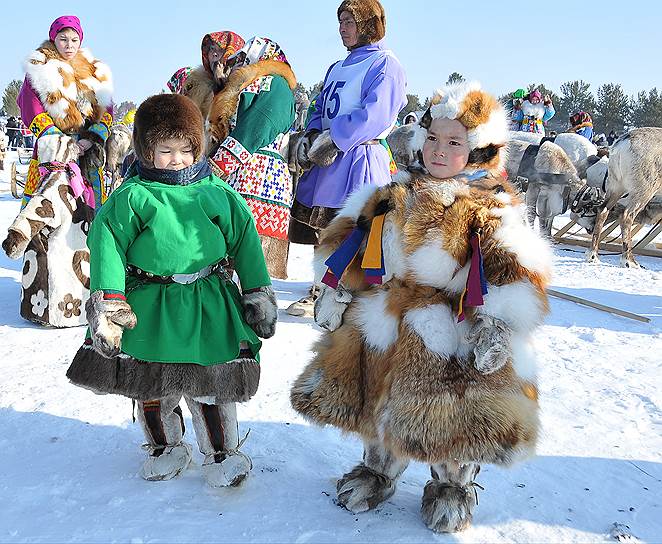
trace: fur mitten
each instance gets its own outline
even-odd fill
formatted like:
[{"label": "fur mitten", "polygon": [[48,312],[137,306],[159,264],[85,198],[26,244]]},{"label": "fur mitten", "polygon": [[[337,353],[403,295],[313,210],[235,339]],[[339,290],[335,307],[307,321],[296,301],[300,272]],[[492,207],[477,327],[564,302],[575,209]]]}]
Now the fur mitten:
[{"label": "fur mitten", "polygon": [[325,130],[316,137],[308,152],[308,159],[317,166],[324,167],[330,166],[335,160],[338,154],[339,150],[331,138],[329,130]]},{"label": "fur mitten", "polygon": [[474,345],[475,363],[476,368],[483,374],[490,374],[502,368],[512,357],[512,348],[511,341],[512,331],[505,322],[497,318],[487,315],[482,315],[478,314],[475,322],[467,337],[468,341]]},{"label": "fur mitten", "polygon": [[277,317],[277,304],[275,294],[272,286],[264,286],[252,291],[246,292],[241,298],[241,303],[246,321],[260,338],[271,338],[275,333]]},{"label": "fur mitten", "polygon": [[349,304],[352,300],[352,293],[339,283],[338,288],[334,289],[326,285],[322,285],[319,296],[315,302],[314,309],[314,317],[315,321],[320,327],[332,332],[342,325],[342,317]]},{"label": "fur mitten", "polygon": [[17,230],[9,229],[6,239],[2,243],[2,248],[9,258],[14,259],[18,259],[25,251],[30,241],[24,234]]},{"label": "fur mitten", "polygon": [[110,358],[119,354],[122,334],[125,327],[132,329],[137,325],[137,319],[129,304],[123,300],[105,300],[103,291],[94,291],[85,305],[87,318],[90,328],[91,337],[94,349],[104,357]]},{"label": "fur mitten", "polygon": [[316,130],[313,130],[300,137],[291,153],[295,156],[295,160],[289,160],[303,170],[309,170],[313,165],[308,156],[309,151],[315,139],[319,136],[320,132]]},{"label": "fur mitten", "polygon": [[81,135],[81,139],[86,139],[92,143],[91,147],[82,154],[79,161],[81,169],[84,172],[94,169],[103,168],[105,164],[106,155],[105,150],[105,144],[102,138],[96,134],[91,132],[86,132]]}]

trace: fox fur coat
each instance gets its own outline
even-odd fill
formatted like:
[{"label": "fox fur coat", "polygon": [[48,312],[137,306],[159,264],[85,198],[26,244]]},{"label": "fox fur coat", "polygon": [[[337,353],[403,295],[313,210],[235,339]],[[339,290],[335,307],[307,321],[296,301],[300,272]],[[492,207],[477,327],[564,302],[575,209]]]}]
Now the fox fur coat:
[{"label": "fox fur coat", "polygon": [[[329,256],[358,224],[368,230],[374,216],[386,213],[382,242],[385,274],[382,286],[365,285],[358,255],[346,271],[340,283],[355,294],[336,330],[324,334],[314,347],[314,357],[291,388],[291,400],[295,410],[317,424],[329,424],[360,435],[365,441],[379,441],[397,456],[432,463],[448,461],[507,464],[534,451],[539,426],[535,361],[529,338],[548,310],[545,290],[550,274],[550,252],[544,241],[524,223],[521,203],[508,183],[496,178],[483,179],[470,186],[464,182],[422,176],[355,193],[321,236],[322,252]],[[507,325],[510,346],[493,345],[509,355],[504,365],[492,372],[479,371],[472,327],[496,320]],[[489,290],[481,307],[465,309],[466,320],[458,322],[458,306],[470,268],[470,236],[481,232],[482,257]],[[490,326],[480,332],[490,338]]]}]

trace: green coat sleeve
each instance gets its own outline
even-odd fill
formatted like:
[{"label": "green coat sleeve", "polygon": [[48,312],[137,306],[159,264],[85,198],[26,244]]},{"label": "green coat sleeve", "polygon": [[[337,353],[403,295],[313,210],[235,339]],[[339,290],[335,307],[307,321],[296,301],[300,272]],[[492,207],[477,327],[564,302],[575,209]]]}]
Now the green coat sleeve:
[{"label": "green coat sleeve", "polygon": [[251,154],[274,141],[279,134],[287,132],[293,124],[295,117],[295,106],[293,94],[284,78],[280,76],[274,76],[269,91],[256,94],[242,93],[237,113],[237,124],[229,136],[239,141],[246,150]]},{"label": "green coat sleeve", "polygon": [[126,183],[112,194],[98,213],[92,223],[87,241],[90,252],[90,292],[99,290],[125,293],[125,271],[128,249],[140,232],[140,220],[131,205],[132,196],[131,183]]},{"label": "green coat sleeve", "polygon": [[228,254],[234,261],[234,266],[241,282],[242,291],[270,285],[271,281],[268,273],[260,239],[256,229],[254,219],[250,210],[243,197],[228,186],[227,190],[230,215],[231,227],[226,234],[226,241]]}]

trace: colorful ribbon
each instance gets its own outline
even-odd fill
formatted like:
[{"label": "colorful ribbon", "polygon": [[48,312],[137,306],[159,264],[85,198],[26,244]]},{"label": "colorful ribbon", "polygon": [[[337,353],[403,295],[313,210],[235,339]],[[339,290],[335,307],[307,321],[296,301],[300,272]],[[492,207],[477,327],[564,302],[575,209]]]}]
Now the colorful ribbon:
[{"label": "colorful ribbon", "polygon": [[82,196],[87,205],[94,209],[95,205],[94,192],[92,187],[83,177],[78,164],[72,161],[66,164],[59,162],[50,162],[40,164],[38,168],[41,180],[53,172],[60,171],[64,171],[68,179],[68,183],[72,190],[75,198]]},{"label": "colorful ribbon", "polygon": [[488,293],[487,284],[484,273],[483,261],[480,244],[480,233],[473,233],[470,239],[471,257],[470,268],[465,288],[462,293],[459,304],[458,313],[458,323],[465,320],[464,307],[475,307],[482,306],[484,302],[483,296]]},{"label": "colorful ribbon", "polygon": [[[325,262],[328,268],[322,280],[323,283],[335,289],[344,273],[358,253],[365,238],[365,231],[356,226],[339,247]],[[385,215],[381,214],[373,218],[364,255],[360,267],[365,270],[365,279],[368,284],[381,284],[385,271],[382,247],[382,234]]]}]

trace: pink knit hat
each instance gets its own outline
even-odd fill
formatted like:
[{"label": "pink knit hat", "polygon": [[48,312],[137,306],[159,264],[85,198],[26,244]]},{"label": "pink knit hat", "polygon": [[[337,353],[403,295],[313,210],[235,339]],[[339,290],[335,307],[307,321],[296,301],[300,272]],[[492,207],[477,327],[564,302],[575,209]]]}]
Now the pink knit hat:
[{"label": "pink knit hat", "polygon": [[537,98],[540,100],[542,100],[542,95],[539,90],[533,90],[529,95],[529,100],[532,100],[533,98]]},{"label": "pink knit hat", "polygon": [[83,30],[79,18],[72,15],[64,15],[66,16],[61,16],[54,20],[50,27],[49,34],[49,39],[54,42],[58,33],[67,28],[72,28],[79,36],[81,44],[83,40]]}]

